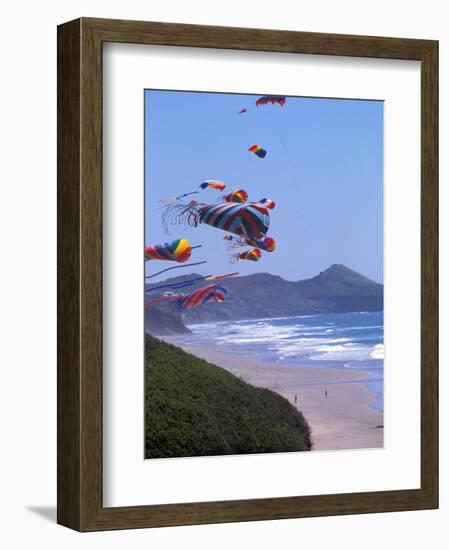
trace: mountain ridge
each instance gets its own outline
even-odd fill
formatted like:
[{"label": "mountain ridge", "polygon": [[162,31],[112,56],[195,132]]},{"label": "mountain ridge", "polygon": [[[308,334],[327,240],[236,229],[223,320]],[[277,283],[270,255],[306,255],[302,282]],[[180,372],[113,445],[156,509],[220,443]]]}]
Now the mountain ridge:
[{"label": "mountain ridge", "polygon": [[[220,282],[228,291],[225,301],[220,304],[212,302],[204,306],[189,310],[183,314],[177,313],[185,324],[232,320],[251,319],[326,313],[343,313],[357,311],[378,311],[383,309],[383,285],[341,264],[333,264],[312,278],[295,281],[288,281],[279,276],[266,273],[258,273],[230,278]],[[180,282],[200,276],[196,274],[189,274],[171,278],[146,287],[150,288],[163,284]],[[157,304],[161,311],[176,313],[172,304]],[[153,291],[151,296],[158,297],[163,295],[161,291]],[[187,287],[181,291],[189,292],[200,287]],[[151,316],[152,308],[148,308],[145,315]],[[157,319],[154,319],[152,325],[157,325]],[[157,318],[157,313],[153,312]]]}]

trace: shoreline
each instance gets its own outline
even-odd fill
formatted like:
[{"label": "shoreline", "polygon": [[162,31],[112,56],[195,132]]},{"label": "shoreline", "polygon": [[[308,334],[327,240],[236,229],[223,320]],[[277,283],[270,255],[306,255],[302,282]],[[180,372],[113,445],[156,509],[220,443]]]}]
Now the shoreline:
[{"label": "shoreline", "polygon": [[379,448],[383,448],[383,411],[370,406],[376,399],[375,395],[360,379],[370,380],[368,374],[335,368],[305,367],[298,363],[287,367],[274,362],[262,361],[252,356],[222,352],[212,347],[186,345],[182,336],[159,337],[159,338],[211,363],[221,367],[250,384],[272,390],[285,398],[303,414],[310,426],[312,433],[313,451]]}]

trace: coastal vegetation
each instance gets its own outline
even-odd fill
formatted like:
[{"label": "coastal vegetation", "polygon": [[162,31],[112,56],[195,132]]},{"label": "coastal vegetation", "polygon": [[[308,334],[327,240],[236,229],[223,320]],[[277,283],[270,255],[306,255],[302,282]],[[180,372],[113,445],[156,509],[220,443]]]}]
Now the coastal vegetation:
[{"label": "coastal vegetation", "polygon": [[311,450],[311,438],[309,425],[301,413],[284,398],[268,389],[254,387],[223,369],[185,352],[179,348],[161,341],[147,334],[145,341],[145,458],[156,458],[303,451]]}]

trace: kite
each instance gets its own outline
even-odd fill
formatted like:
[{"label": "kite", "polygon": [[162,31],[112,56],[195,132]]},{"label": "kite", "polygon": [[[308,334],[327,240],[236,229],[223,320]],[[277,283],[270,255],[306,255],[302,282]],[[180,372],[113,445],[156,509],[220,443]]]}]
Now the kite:
[{"label": "kite", "polygon": [[216,205],[198,203],[197,201],[192,201],[188,204],[169,204],[164,207],[164,211],[162,215],[162,221],[165,229],[168,233],[168,225],[173,225],[184,224],[195,228],[199,223],[206,224],[221,230],[236,234],[242,237],[251,239],[264,237],[268,230],[270,222],[269,210],[263,205],[256,203],[224,203]]},{"label": "kite", "polygon": [[227,293],[227,289],[219,285],[212,284],[201,288],[188,294],[181,294],[173,296],[166,296],[150,300],[145,303],[146,308],[154,304],[166,301],[172,301],[177,308],[181,310],[191,309],[208,302],[214,300],[220,303],[223,302]]},{"label": "kite", "polygon": [[177,239],[169,243],[167,243],[156,245],[145,246],[145,256],[146,260],[166,260],[180,262],[185,262],[191,257],[192,248],[188,240],[184,239]]},{"label": "kite", "polygon": [[201,288],[187,295],[178,298],[176,304],[177,308],[183,310],[195,308],[212,300],[220,303],[223,302],[227,293],[227,289],[219,285],[212,284]]},{"label": "kite", "polygon": [[152,275],[146,277],[147,280],[167,271],[183,267],[190,267],[206,263],[206,261],[196,262],[197,263],[184,264],[191,256],[191,251],[202,246],[199,245],[192,247],[187,239],[177,239],[170,243],[166,243],[158,245],[154,245],[146,246],[144,250],[145,256],[145,261],[154,260],[162,260],[175,261],[184,265],[175,266],[164,269]]},{"label": "kite", "polygon": [[256,144],[249,147],[248,151],[252,152],[253,153],[260,158],[264,158],[267,154],[266,150],[265,150],[259,145]]},{"label": "kite", "polygon": [[286,97],[284,96],[262,96],[256,101],[256,105],[257,107],[265,105],[267,105],[270,103],[274,105],[274,104],[278,104],[282,107],[285,105],[286,101]]},{"label": "kite", "polygon": [[[226,186],[223,182],[216,180],[206,180],[198,186],[203,190],[208,188],[215,189],[220,191],[224,190]],[[194,191],[188,192],[175,197],[175,200],[179,200],[194,194],[198,194],[200,192],[196,190]],[[173,200],[162,200],[159,202],[164,202],[166,203],[173,202]]]},{"label": "kite", "polygon": [[260,200],[259,203],[264,205],[266,208],[273,209],[275,208],[276,204],[274,200],[268,198],[264,198]]},{"label": "kite", "polygon": [[228,203],[230,204],[210,205],[205,205],[200,207],[199,212],[199,223],[204,223],[225,231],[233,233],[246,238],[259,238],[265,235],[268,230],[270,221],[268,210],[263,206],[253,203],[246,203],[242,204]]},{"label": "kite", "polygon": [[224,286],[216,285],[208,285],[193,291],[189,294],[180,294],[173,296],[164,296],[160,298],[156,298],[145,303],[145,308],[149,307],[160,302],[173,302],[176,307],[181,310],[194,308],[213,300],[217,302],[223,302],[227,293],[228,292]]},{"label": "kite", "polygon": [[238,113],[238,114],[242,114],[247,112],[247,109],[246,108],[242,108]]},{"label": "kite", "polygon": [[274,238],[270,237],[262,237],[264,238],[251,240],[252,239],[247,239],[246,244],[250,245],[265,251],[270,252],[274,251],[276,247],[276,241]]},{"label": "kite", "polygon": [[257,248],[253,248],[236,254],[233,257],[235,261],[246,260],[250,261],[254,261],[256,262],[260,260],[262,255],[261,251]]},{"label": "kite", "polygon": [[275,250],[276,246],[276,240],[271,237],[265,237],[258,239],[244,239],[239,237],[231,236],[225,236],[224,239],[230,242],[230,247],[233,248],[247,246],[251,246],[267,252],[271,252]]},{"label": "kite", "polygon": [[224,196],[223,198],[225,202],[234,203],[242,203],[247,201],[248,199],[248,195],[246,191],[242,189],[238,189]]},{"label": "kite", "polygon": [[200,184],[200,188],[203,189],[209,188],[219,190],[221,191],[225,189],[226,185],[222,182],[217,180],[207,180]]}]

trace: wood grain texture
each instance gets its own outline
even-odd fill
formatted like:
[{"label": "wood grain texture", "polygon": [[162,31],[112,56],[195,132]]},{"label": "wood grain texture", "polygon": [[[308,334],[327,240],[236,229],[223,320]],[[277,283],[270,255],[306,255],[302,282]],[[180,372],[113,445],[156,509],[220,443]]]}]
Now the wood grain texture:
[{"label": "wood grain texture", "polygon": [[[437,272],[438,218],[437,214],[438,148],[438,44],[434,41],[188,25],[97,19],[80,19],[58,27],[58,522],[79,531],[132,528],[379,512],[434,508],[438,506],[438,374],[437,309],[438,287]],[[419,60],[422,65],[422,265],[422,322],[421,463],[422,485],[420,489],[363,493],[131,507],[102,508],[102,145],[102,45],[104,41],[311,54]]]},{"label": "wood grain texture", "polygon": [[438,502],[438,42],[433,42],[426,51],[421,64],[421,487],[434,501],[436,507]]},{"label": "wood grain texture", "polygon": [[80,479],[80,462],[79,447],[81,439],[80,424],[81,407],[80,402],[80,257],[79,251],[80,207],[80,69],[81,65],[80,52],[80,21],[76,21],[58,28],[58,93],[57,116],[58,142],[58,162],[57,169],[58,189],[57,206],[58,210],[57,223],[58,238],[57,251],[58,279],[58,304],[57,317],[58,343],[57,356],[58,360],[57,377],[58,398],[57,419],[57,429],[58,447],[57,468],[58,484],[57,491],[58,505],[57,514],[58,522],[76,529],[80,527],[80,511],[81,503],[79,491]]}]

